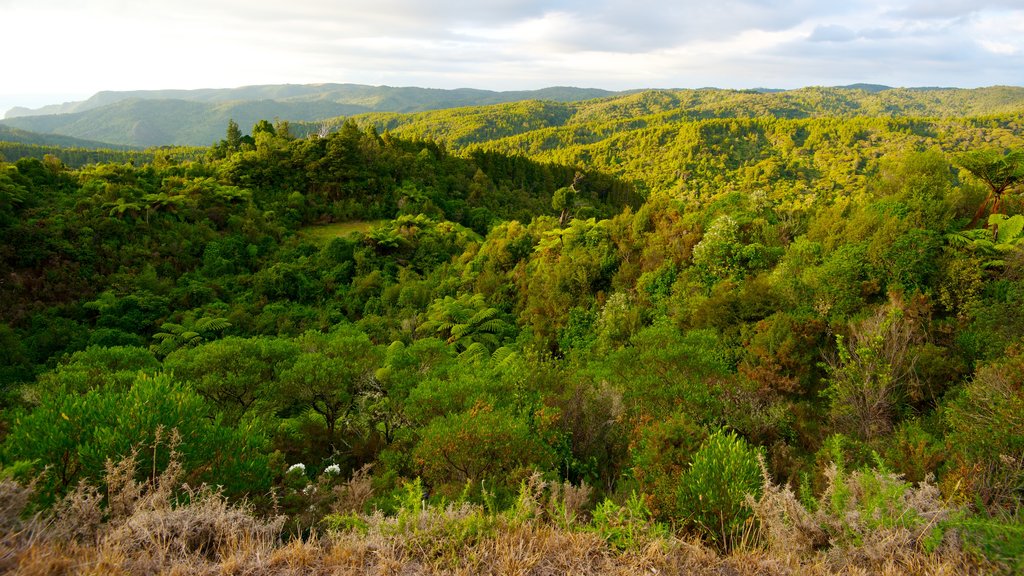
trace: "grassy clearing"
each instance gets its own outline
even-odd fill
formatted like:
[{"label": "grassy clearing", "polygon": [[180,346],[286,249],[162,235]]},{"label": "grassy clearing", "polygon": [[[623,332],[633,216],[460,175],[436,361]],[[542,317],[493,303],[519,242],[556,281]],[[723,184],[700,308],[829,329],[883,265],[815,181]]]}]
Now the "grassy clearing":
[{"label": "grassy clearing", "polygon": [[371,221],[355,220],[353,221],[334,223],[323,225],[305,227],[299,231],[301,235],[312,240],[320,242],[326,242],[335,238],[345,238],[354,232],[363,233],[367,233],[373,227],[381,223],[381,221]]}]

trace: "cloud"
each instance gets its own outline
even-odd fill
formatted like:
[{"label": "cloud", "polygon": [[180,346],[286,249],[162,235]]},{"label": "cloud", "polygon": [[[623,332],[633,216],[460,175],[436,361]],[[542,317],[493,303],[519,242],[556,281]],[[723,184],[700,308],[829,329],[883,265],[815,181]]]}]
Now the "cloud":
[{"label": "cloud", "polygon": [[[7,25],[0,39],[1,53],[16,54],[30,47],[33,58],[8,58],[3,92],[42,93],[92,92],[105,89],[221,87],[260,83],[345,82],[510,89],[572,84],[613,88],[668,86],[778,87],[875,81],[896,85],[971,85],[1019,82],[1019,71],[1024,68],[1024,13],[1017,0],[848,0],[840,3],[811,0],[679,0],[490,0],[373,0],[177,0],[171,3],[140,0],[0,0]],[[71,54],[76,66],[50,65],[68,61]]]},{"label": "cloud", "polygon": [[983,11],[1020,8],[1020,2],[1016,0],[917,0],[904,7],[891,10],[891,14],[896,17],[918,20],[943,19],[951,19],[964,18]]},{"label": "cloud", "polygon": [[848,42],[858,38],[858,34],[852,30],[844,26],[831,24],[816,27],[813,33],[808,37],[808,41],[815,42]]}]

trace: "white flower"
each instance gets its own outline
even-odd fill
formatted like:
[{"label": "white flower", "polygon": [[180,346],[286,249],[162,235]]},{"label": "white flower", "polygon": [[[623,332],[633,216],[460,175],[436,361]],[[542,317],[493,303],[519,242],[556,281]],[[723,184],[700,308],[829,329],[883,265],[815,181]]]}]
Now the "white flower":
[{"label": "white flower", "polygon": [[336,476],[340,475],[341,471],[340,466],[336,464],[333,464],[325,468],[324,473]]},{"label": "white flower", "polygon": [[294,471],[298,470],[300,473],[305,474],[305,468],[304,464],[300,463],[296,463],[289,467],[286,474],[290,474]]}]

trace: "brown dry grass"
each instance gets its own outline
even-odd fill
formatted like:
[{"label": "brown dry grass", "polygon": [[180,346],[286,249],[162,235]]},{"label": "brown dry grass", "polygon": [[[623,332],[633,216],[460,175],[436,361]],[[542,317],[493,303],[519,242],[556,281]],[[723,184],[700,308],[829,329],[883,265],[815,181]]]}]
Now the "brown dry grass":
[{"label": "brown dry grass", "polygon": [[[369,495],[366,469],[336,492],[335,510],[359,521],[356,527],[327,531],[302,539],[281,540],[283,518],[261,519],[246,505],[229,503],[216,489],[181,487],[176,465],[146,483],[134,480],[134,458],[107,467],[107,495],[83,484],[45,516],[22,517],[30,489],[9,481],[0,481],[0,572],[29,575],[270,575],[468,575],[491,574],[533,576],[576,574],[627,575],[681,574],[746,576],[784,574],[976,574],[986,570],[951,545],[929,554],[920,549],[914,533],[876,531],[860,546],[831,546],[821,520],[805,510],[788,489],[771,485],[756,506],[763,530],[739,550],[722,555],[698,542],[672,537],[653,537],[624,552],[618,552],[578,518],[587,490],[530,478],[510,512],[496,515],[470,504],[404,509],[392,516],[353,514]],[[909,504],[925,512],[935,511],[935,495],[928,487],[912,495]]]},{"label": "brown dry grass", "polygon": [[722,556],[697,543],[675,539],[653,542],[642,549],[616,553],[596,534],[531,523],[514,526],[504,526],[489,535],[458,550],[456,555],[439,558],[423,553],[423,548],[400,535],[361,535],[353,532],[281,543],[269,548],[241,537],[235,539],[237,546],[210,555],[185,553],[180,542],[170,548],[174,553],[153,555],[153,546],[128,547],[125,543],[95,547],[72,542],[40,541],[1,552],[13,562],[5,564],[8,572],[18,574],[110,574],[311,575],[380,574],[409,575],[461,575],[498,574],[521,575],[604,574],[612,575],[675,574],[755,576],[777,574],[958,574],[981,573],[983,568],[962,556],[918,554],[891,558],[836,562],[821,556],[808,558],[754,549]]}]

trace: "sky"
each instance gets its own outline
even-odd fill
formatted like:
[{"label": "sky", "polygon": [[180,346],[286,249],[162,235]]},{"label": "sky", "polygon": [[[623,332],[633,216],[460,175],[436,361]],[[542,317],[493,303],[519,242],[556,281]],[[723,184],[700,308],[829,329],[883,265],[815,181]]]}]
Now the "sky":
[{"label": "sky", "polygon": [[224,88],[258,84],[335,83],[508,90],[574,85],[615,90],[638,88],[789,88],[862,82],[901,86],[979,86],[1024,84],[1024,0],[265,0],[0,0],[0,54],[4,55],[0,85],[0,113],[16,105],[31,107],[84,99],[101,90]]}]

